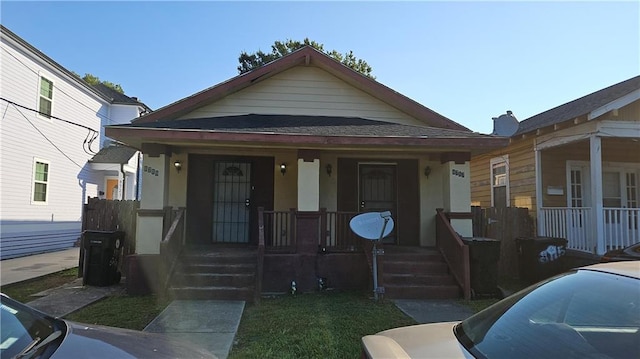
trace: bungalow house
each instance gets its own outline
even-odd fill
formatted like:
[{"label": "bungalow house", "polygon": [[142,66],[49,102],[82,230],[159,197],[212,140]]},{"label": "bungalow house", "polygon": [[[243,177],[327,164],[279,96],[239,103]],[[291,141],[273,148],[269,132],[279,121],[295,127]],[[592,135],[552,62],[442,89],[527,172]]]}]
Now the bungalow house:
[{"label": "bungalow house", "polygon": [[[139,149],[143,152],[142,198],[137,220],[136,255],[130,259],[128,282],[137,282],[136,275],[158,283],[154,268],[166,266],[160,278],[175,294],[208,298],[226,296],[223,292],[234,285],[223,281],[242,262],[251,266],[245,299],[254,292],[285,292],[295,282],[299,291],[314,290],[317,278],[336,288],[367,288],[370,268],[361,241],[350,232],[349,220],[360,212],[391,211],[396,226],[384,243],[387,273],[393,270],[392,259],[400,253],[433,255],[437,263],[430,267],[421,257],[403,257],[422,272],[398,274],[427,280],[429,270],[436,268],[446,278],[447,267],[436,250],[436,208],[449,213],[451,235],[471,236],[469,170],[470,156],[504,146],[507,139],[476,133],[357,72],[308,46],[259,68],[202,91],[139,118],[127,125],[107,126],[106,135]],[[415,284],[415,296],[461,295],[459,286],[446,282],[450,290],[442,295],[443,282]],[[387,294],[392,295],[392,284],[387,280]],[[236,275],[234,284],[243,281]]]},{"label": "bungalow house", "polygon": [[567,238],[569,249],[589,255],[601,255],[608,250],[627,246],[640,241],[639,179],[640,175],[640,75],[541,113],[518,123],[510,112],[495,119],[495,123],[505,131],[514,123],[508,146],[472,157],[471,166],[471,204],[484,207],[499,207],[512,206],[528,208],[537,223],[537,235],[542,236]]},{"label": "bungalow house", "polygon": [[[141,102],[120,94],[114,95],[112,90],[101,85],[95,86],[90,85],[18,36],[1,25],[0,108],[2,118],[0,125],[0,258],[4,259],[72,247],[80,236],[81,228],[82,206],[87,197],[111,196],[115,199],[135,198],[138,157],[135,150],[126,149],[127,154],[113,161],[113,156],[93,156],[99,153],[116,151],[104,136],[103,127],[108,124],[126,123],[149,109]],[[125,191],[117,189],[127,187]]]}]

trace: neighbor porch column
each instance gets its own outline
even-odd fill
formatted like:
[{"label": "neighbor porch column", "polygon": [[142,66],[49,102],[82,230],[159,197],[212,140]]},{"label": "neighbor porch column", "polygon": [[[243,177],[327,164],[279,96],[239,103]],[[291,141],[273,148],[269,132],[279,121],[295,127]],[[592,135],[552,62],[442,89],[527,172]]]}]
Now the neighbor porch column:
[{"label": "neighbor porch column", "polygon": [[136,240],[136,254],[159,254],[163,233],[163,222],[164,208],[168,202],[169,162],[170,156],[166,154],[162,154],[152,157],[148,154],[144,154],[141,179],[142,181],[141,187],[142,191],[140,203],[140,207],[137,217]]},{"label": "neighbor porch column", "polygon": [[468,161],[462,163],[450,161],[444,164],[445,169],[443,181],[445,193],[445,205],[450,215],[450,222],[455,231],[464,237],[473,237],[473,227],[471,215],[470,165]]},{"label": "neighbor porch column", "polygon": [[592,212],[593,225],[592,232],[596,239],[596,254],[604,254],[606,251],[606,247],[604,235],[604,224],[602,171],[602,158],[601,137],[593,135],[590,138],[590,167]]},{"label": "neighbor porch column", "polygon": [[535,186],[536,190],[535,194],[536,200],[536,210],[537,236],[543,236],[546,231],[544,218],[542,217],[543,197],[542,174],[542,167],[541,150],[536,147],[535,150]]}]

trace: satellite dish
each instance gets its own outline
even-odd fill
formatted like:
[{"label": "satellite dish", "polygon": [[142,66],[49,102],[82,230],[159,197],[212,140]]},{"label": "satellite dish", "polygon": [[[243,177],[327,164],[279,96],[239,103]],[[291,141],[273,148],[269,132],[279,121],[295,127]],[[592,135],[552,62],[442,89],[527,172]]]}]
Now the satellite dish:
[{"label": "satellite dish", "polygon": [[355,234],[365,239],[375,241],[379,240],[389,235],[392,231],[394,227],[394,222],[389,211],[384,212],[369,212],[361,214],[352,218],[350,222],[350,228]]},{"label": "satellite dish", "polygon": [[511,111],[507,111],[507,113],[493,119],[494,123],[494,130],[492,134],[500,136],[509,137],[516,133],[519,127],[519,123]]}]

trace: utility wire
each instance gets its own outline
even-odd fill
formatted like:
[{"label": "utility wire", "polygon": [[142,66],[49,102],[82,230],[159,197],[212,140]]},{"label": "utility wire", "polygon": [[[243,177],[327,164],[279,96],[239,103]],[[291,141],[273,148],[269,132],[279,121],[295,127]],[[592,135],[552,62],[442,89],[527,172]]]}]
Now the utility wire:
[{"label": "utility wire", "polygon": [[[59,91],[84,107],[92,111],[93,112],[95,112],[95,110],[91,108],[74,97],[68,94],[54,84],[53,87],[58,91]],[[9,51],[6,51],[7,53],[8,54],[25,67],[39,77],[40,77],[40,74],[35,70],[30,67],[15,56]],[[105,119],[111,123],[115,123],[112,119],[105,115],[96,112],[97,115]]]},{"label": "utility wire", "polygon": [[[76,162],[63,151],[48,138],[43,132],[38,129],[20,109],[17,105],[11,102],[9,102],[27,121],[35,130],[57,150],[65,157],[74,164],[81,169],[84,167],[80,165]],[[5,110],[5,114],[6,116],[6,112]],[[4,120],[4,116],[3,114],[3,118]]]}]

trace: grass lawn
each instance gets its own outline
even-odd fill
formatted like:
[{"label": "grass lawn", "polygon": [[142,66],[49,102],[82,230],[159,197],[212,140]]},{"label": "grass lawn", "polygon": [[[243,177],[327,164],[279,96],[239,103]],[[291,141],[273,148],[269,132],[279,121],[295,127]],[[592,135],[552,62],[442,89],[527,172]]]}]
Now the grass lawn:
[{"label": "grass lawn", "polygon": [[360,340],[362,336],[395,327],[417,323],[405,315],[390,301],[376,302],[369,298],[370,293],[356,292],[329,292],[302,294],[294,296],[287,295],[263,300],[260,305],[250,305],[246,307],[236,338],[237,342],[230,354],[230,359],[249,358],[356,358],[360,355]]}]

